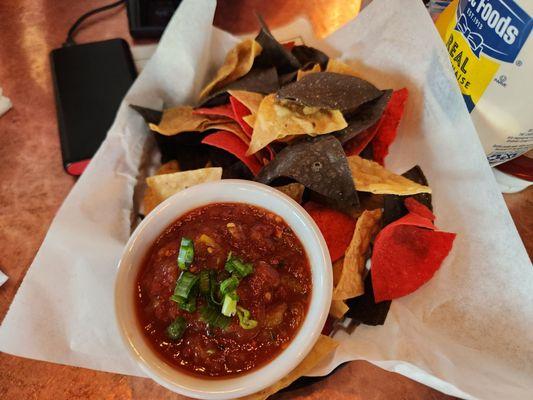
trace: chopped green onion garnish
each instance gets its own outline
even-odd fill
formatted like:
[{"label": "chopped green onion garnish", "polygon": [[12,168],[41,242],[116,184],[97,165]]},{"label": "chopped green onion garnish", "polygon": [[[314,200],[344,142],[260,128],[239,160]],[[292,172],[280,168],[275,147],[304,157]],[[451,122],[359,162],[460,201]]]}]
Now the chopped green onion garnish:
[{"label": "chopped green onion garnish", "polygon": [[180,308],[185,311],[192,313],[196,311],[196,298],[191,298],[185,302],[180,304]]},{"label": "chopped green onion garnish", "polygon": [[224,329],[230,324],[232,318],[229,318],[220,314],[219,308],[212,305],[206,305],[208,306],[203,306],[200,310],[201,319],[208,324],[213,327]]},{"label": "chopped green onion garnish", "polygon": [[236,274],[239,278],[243,278],[253,272],[253,265],[250,263],[245,263],[241,260],[233,256],[231,252],[228,255],[227,260],[225,264],[225,268],[228,272]]},{"label": "chopped green onion garnish", "polygon": [[194,256],[194,246],[192,240],[185,237],[182,237],[178,256],[178,260],[177,260],[179,268],[183,270],[187,270],[190,265],[192,264]]},{"label": "chopped green onion garnish", "polygon": [[210,274],[209,270],[202,270],[199,275],[199,282],[200,292],[204,295],[208,295],[210,292]]},{"label": "chopped green onion garnish", "polygon": [[210,270],[210,298],[211,302],[217,305],[221,305],[221,303],[217,298],[217,292],[218,294],[216,276],[215,278],[216,273],[214,270]]},{"label": "chopped green onion garnish", "polygon": [[169,338],[173,340],[179,340],[182,336],[186,328],[186,322],[184,318],[180,316],[181,317],[178,317],[168,326],[166,331]]},{"label": "chopped green onion garnish", "polygon": [[239,280],[237,276],[233,276],[225,280],[220,283],[220,292],[222,296],[223,296],[231,292],[234,292],[237,288],[239,284]]},{"label": "chopped green onion garnish", "polygon": [[172,296],[170,300],[176,301],[181,309],[191,313],[196,311],[196,297],[191,295],[188,299],[184,299],[180,297],[176,296]]},{"label": "chopped green onion garnish", "polygon": [[177,281],[176,286],[174,291],[174,295],[180,297],[184,299],[188,298],[193,288],[199,280],[198,276],[187,271],[183,271]]},{"label": "chopped green onion garnish", "polygon": [[253,329],[258,325],[257,321],[250,318],[251,316],[250,311],[243,308],[239,306],[237,306],[237,315],[239,319],[239,323],[242,328],[245,329],[250,330],[248,329]]},{"label": "chopped green onion garnish", "polygon": [[235,315],[236,311],[236,307],[238,300],[238,295],[234,292],[232,292],[225,295],[224,298],[221,312],[222,312],[223,315],[230,317]]}]

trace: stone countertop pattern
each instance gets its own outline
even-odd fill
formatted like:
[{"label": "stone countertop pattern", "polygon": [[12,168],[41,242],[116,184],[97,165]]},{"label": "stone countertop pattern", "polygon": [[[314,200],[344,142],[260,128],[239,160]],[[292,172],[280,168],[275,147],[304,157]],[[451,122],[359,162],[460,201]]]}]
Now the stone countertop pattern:
[{"label": "stone countertop pattern", "polygon": [[[64,172],[62,167],[48,54],[63,43],[68,28],[80,14],[106,3],[110,0],[19,0],[0,2],[0,25],[3,29],[0,44],[0,83],[5,95],[11,98],[14,108],[0,118],[0,269],[9,275],[10,280],[0,288],[0,321],[3,319],[14,296],[43,239],[54,216],[75,180]],[[119,375],[31,360],[0,354],[0,398],[7,400],[24,399],[184,399],[147,379]],[[329,378],[294,392],[273,396],[278,399],[358,399],[362,400],[393,399],[445,399],[449,397],[402,376],[384,371],[366,362],[358,361],[351,363]],[[257,7],[272,26],[282,25],[298,14],[307,14],[319,33],[327,33],[330,28],[343,23],[355,13],[353,0],[278,1],[240,0],[226,1],[220,0],[215,22],[218,26],[237,33],[256,29],[252,10]],[[127,21],[124,6],[94,17],[86,22],[75,37],[81,43],[118,37],[123,37],[132,42],[127,30]],[[521,193],[505,196],[509,208],[530,255],[532,250],[533,187]]]}]

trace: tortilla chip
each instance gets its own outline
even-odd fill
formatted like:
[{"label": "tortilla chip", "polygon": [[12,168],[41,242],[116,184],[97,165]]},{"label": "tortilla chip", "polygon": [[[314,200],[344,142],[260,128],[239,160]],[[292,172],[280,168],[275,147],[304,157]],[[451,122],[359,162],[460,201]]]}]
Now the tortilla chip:
[{"label": "tortilla chip", "polygon": [[286,185],[275,187],[275,188],[290,197],[298,203],[301,204],[303,195],[305,188],[302,184],[298,183],[291,183]]},{"label": "tortilla chip", "polygon": [[[143,202],[143,210],[145,216],[154,209],[159,203],[157,198],[155,194],[151,188],[147,186],[144,193]],[[161,165],[154,175],[160,175],[178,172],[180,169],[178,162],[175,159]]]},{"label": "tortilla chip", "polygon": [[336,73],[326,72],[317,72],[305,76],[300,80],[287,85],[278,90],[277,95],[277,99],[284,99],[293,101],[303,106],[315,107],[323,109],[338,110],[345,114],[353,113],[358,107],[367,102],[375,99],[382,95],[382,92],[368,81],[355,77]]},{"label": "tortilla chip", "polygon": [[149,214],[159,203],[159,202],[156,196],[151,188],[147,187],[146,186],[145,192],[143,198],[143,213],[145,216]]},{"label": "tortilla chip", "polygon": [[254,114],[249,114],[251,115],[243,116],[243,120],[253,128],[255,124],[256,119],[256,115]]},{"label": "tortilla chip", "polygon": [[156,172],[155,175],[161,175],[171,173],[179,172],[180,168],[179,164],[177,160],[172,160],[168,162],[161,165]]},{"label": "tortilla chip", "polygon": [[293,47],[295,46],[295,42],[293,41],[288,41],[290,42],[286,42],[282,43],[282,46],[288,50],[288,51],[292,51]]},{"label": "tortilla chip", "polygon": [[383,113],[378,131],[372,142],[373,146],[373,160],[384,166],[384,159],[388,154],[390,146],[396,137],[398,128],[404,112],[405,106],[408,96],[408,90],[404,88],[392,93],[391,98],[386,107]]},{"label": "tortilla chip", "polygon": [[[344,144],[345,144],[353,138],[357,138],[367,130],[376,130],[370,139],[372,140],[377,133],[382,122],[382,117],[385,109],[391,98],[392,90],[383,90],[381,96],[360,106],[358,109],[347,117],[348,126],[342,130],[336,133],[337,138]],[[365,148],[363,146],[358,154]]]},{"label": "tortilla chip", "polygon": [[404,217],[386,226],[378,235],[375,240],[372,256],[372,266],[371,270],[374,293],[376,302],[402,297],[413,292],[431,279],[451,250],[456,234],[447,232],[437,231],[431,220],[416,214],[410,213]]},{"label": "tortilla chip", "polygon": [[210,125],[214,124],[232,122],[232,120],[224,116],[212,116],[197,114],[194,113],[194,109],[189,106],[180,106],[168,109],[163,111],[163,115],[159,124],[150,123],[149,126],[151,130],[166,136],[172,136],[184,132],[199,131],[203,131],[209,128]]},{"label": "tortilla chip", "polygon": [[[408,211],[405,206],[404,203],[405,196],[389,195],[383,195],[383,227],[397,220],[406,215],[407,215]],[[419,166],[416,166],[401,175],[404,177],[427,187],[428,182],[422,170]],[[428,193],[423,193],[412,196],[414,199],[427,207],[430,211],[433,210],[432,203],[432,196]]]},{"label": "tortilla chip", "polygon": [[217,90],[206,98],[201,102],[202,106],[214,106],[227,104],[229,100],[228,92],[235,90],[251,92],[265,95],[271,93],[275,92],[281,87],[276,69],[273,67],[266,69],[253,69],[242,77]]},{"label": "tortilla chip", "polygon": [[205,115],[214,116],[222,116],[231,119],[235,120],[234,112],[230,104],[226,104],[218,106],[212,107],[197,108],[193,110],[193,114]]},{"label": "tortilla chip", "polygon": [[229,90],[228,93],[235,98],[241,103],[248,108],[251,114],[257,114],[260,105],[264,97],[262,94],[247,91],[243,90]]},{"label": "tortilla chip", "polygon": [[239,160],[238,160],[231,165],[223,168],[222,179],[236,179],[253,180],[254,176],[246,165]]},{"label": "tortilla chip", "polygon": [[325,71],[358,77],[359,75],[354,68],[347,64],[337,59],[332,59],[330,58],[327,64]]},{"label": "tortilla chip", "polygon": [[343,257],[349,245],[355,229],[356,221],[346,214],[314,202],[308,202],[303,206],[315,222],[320,230],[326,242],[332,263]]},{"label": "tortilla chip", "polygon": [[340,278],[334,289],[332,299],[335,300],[343,300],[355,297],[364,293],[363,274],[367,257],[367,253],[369,249],[371,240],[378,230],[382,212],[378,209],[371,211],[366,211],[358,218],[353,236],[346,252]]},{"label": "tortilla chip", "polygon": [[346,302],[349,309],[345,315],[353,320],[354,322],[372,326],[383,325],[390,309],[391,301],[383,301],[376,304],[372,283],[372,277],[371,273],[368,273],[364,282],[364,294],[355,298],[349,299]]},{"label": "tortilla chip", "polygon": [[248,135],[244,132],[239,124],[236,122],[229,121],[231,122],[220,123],[209,125],[208,128],[210,130],[218,130],[230,132],[237,136],[241,140],[249,146],[250,140]]},{"label": "tortilla chip", "polygon": [[148,108],[140,106],[130,104],[129,106],[139,114],[142,116],[146,123],[147,124],[153,123],[154,124],[159,124],[163,114],[162,111],[155,110]]},{"label": "tortilla chip", "polygon": [[249,125],[243,120],[243,116],[249,115],[251,114],[248,108],[242,103],[234,97],[230,95],[230,102],[236,121],[240,126],[242,130],[246,135],[248,139],[251,139],[253,128]]},{"label": "tortilla chip", "polygon": [[[428,186],[428,182],[426,177],[423,172],[420,166],[417,165],[405,172],[402,176],[413,181],[418,183],[422,185]],[[432,195],[429,193],[422,193],[413,196],[416,200],[424,205],[433,212],[432,199]]]},{"label": "tortilla chip", "polygon": [[218,70],[213,80],[207,84],[200,94],[200,98],[207,96],[214,89],[222,87],[232,82],[248,73],[252,67],[255,57],[261,54],[262,48],[259,43],[252,39],[246,39],[240,43],[227,54],[224,63]]},{"label": "tortilla chip", "polygon": [[253,154],[266,146],[275,140],[283,138],[292,135],[305,135],[315,136],[332,132],[342,129],[348,125],[339,110],[324,110],[315,108],[305,107],[289,102],[283,102],[277,101],[275,93],[265,97],[261,103],[256,118],[252,138],[248,154]]},{"label": "tortilla chip", "polygon": [[297,379],[306,374],[327,356],[336,349],[339,343],[330,337],[324,335],[320,335],[316,343],[310,352],[298,366],[279,381],[272,385],[254,394],[239,398],[242,400],[264,400],[273,394],[288,386]]},{"label": "tortilla chip", "polygon": [[288,84],[295,82],[297,77],[297,71],[292,71],[292,72],[284,74],[279,76],[279,86],[282,87],[283,87]]},{"label": "tortilla chip", "polygon": [[305,76],[309,74],[317,72],[321,72],[321,68],[319,64],[314,64],[312,68],[308,69],[302,69],[298,70],[296,80],[298,81],[300,80]]},{"label": "tortilla chip", "polygon": [[299,45],[292,48],[291,53],[297,58],[301,65],[305,66],[311,64],[319,64],[322,69],[325,69],[328,63],[329,58],[326,54],[319,50],[315,48],[304,45]]},{"label": "tortilla chip", "polygon": [[146,179],[147,185],[152,189],[159,204],[176,193],[189,187],[202,183],[220,180],[222,175],[222,168],[218,167],[214,168],[206,168],[194,170],[173,173],[169,174],[152,176]]},{"label": "tortilla chip", "polygon": [[357,190],[377,194],[387,194],[410,195],[421,193],[431,193],[431,189],[427,186],[421,185],[402,176],[392,173],[377,163],[370,160],[366,160],[358,156],[351,156],[347,158]]},{"label": "tortilla chip", "polygon": [[340,300],[332,300],[331,307],[330,305],[329,315],[335,318],[339,319],[343,318],[349,309],[349,308],[345,302],[346,301]]},{"label": "tortilla chip", "polygon": [[332,263],[333,277],[333,287],[337,286],[341,276],[344,261],[344,257],[343,257]]},{"label": "tortilla chip", "polygon": [[249,157],[245,156],[248,145],[232,133],[221,130],[214,133],[210,134],[203,139],[202,143],[206,144],[225,150],[233,155],[243,162],[250,170],[254,175],[257,175],[263,166],[255,157]]},{"label": "tortilla chip", "polygon": [[378,131],[380,122],[378,121],[375,125],[361,132],[354,137],[343,144],[344,149],[347,156],[360,155],[365,149],[376,135]]},{"label": "tortilla chip", "polygon": [[436,218],[432,211],[427,207],[418,201],[413,197],[408,197],[404,200],[404,204],[407,210],[411,213],[416,214],[424,218],[434,221]]},{"label": "tortilla chip", "polygon": [[279,74],[282,74],[300,69],[301,65],[297,58],[285,47],[274,38],[261,16],[258,15],[259,22],[261,26],[261,30],[255,39],[262,47],[262,53],[254,60],[254,68],[268,68],[274,66]]},{"label": "tortilla chip", "polygon": [[303,139],[282,149],[270,163],[266,165],[257,177],[257,181],[268,184],[280,177],[290,178],[302,184],[306,187],[330,200],[341,207],[354,207],[359,204],[352,177],[347,160],[340,142],[330,134],[318,137]]}]

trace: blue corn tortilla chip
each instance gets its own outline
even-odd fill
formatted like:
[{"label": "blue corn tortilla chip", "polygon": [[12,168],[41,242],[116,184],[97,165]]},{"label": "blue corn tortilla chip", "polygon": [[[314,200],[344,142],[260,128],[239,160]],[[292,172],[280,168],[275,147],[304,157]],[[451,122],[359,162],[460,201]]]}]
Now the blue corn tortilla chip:
[{"label": "blue corn tortilla chip", "polygon": [[390,308],[391,302],[390,300],[377,303],[375,301],[371,275],[369,272],[364,281],[364,294],[354,298],[346,300],[346,303],[349,309],[345,315],[347,317],[352,318],[353,322],[372,326],[383,325],[385,321]]},{"label": "blue corn tortilla chip", "polygon": [[325,135],[313,138],[305,138],[282,149],[271,162],[264,167],[256,178],[260,183],[269,184],[279,178],[289,178],[304,185],[305,187],[334,202],[341,208],[357,207],[359,203],[352,176],[344,151],[339,141],[331,135]]},{"label": "blue corn tortilla chip", "polygon": [[271,67],[269,68],[254,68],[245,75],[237,80],[226,85],[204,99],[199,106],[204,107],[212,107],[229,103],[229,96],[227,92],[230,90],[241,90],[258,93],[265,94],[276,92],[280,87],[278,75],[276,68]]},{"label": "blue corn tortilla chip", "polygon": [[261,45],[262,49],[261,54],[255,58],[253,65],[254,68],[268,68],[274,66],[280,75],[297,70],[302,66],[296,57],[280,43],[275,39],[269,30],[261,16],[257,15],[261,26],[261,29],[255,40],[257,42]]},{"label": "blue corn tortilla chip", "polygon": [[368,81],[352,76],[329,72],[316,72],[305,76],[298,81],[288,84],[277,91],[277,99],[284,99],[293,101],[304,106],[315,107],[326,109],[340,110],[344,115],[349,115],[358,109],[358,107],[381,96],[382,92]]},{"label": "blue corn tortilla chip", "polygon": [[144,107],[135,105],[129,105],[130,107],[143,117],[143,118],[147,124],[151,123],[156,124],[158,125],[161,120],[163,113],[162,111],[159,111]]},{"label": "blue corn tortilla chip", "polygon": [[279,76],[279,81],[280,87],[282,87],[286,85],[295,81],[297,77],[298,71],[294,71]]},{"label": "blue corn tortilla chip", "polygon": [[297,45],[292,48],[291,52],[298,60],[302,66],[318,64],[321,66],[322,70],[326,69],[329,58],[326,54],[319,50],[315,48],[304,45]]},{"label": "blue corn tortilla chip", "polygon": [[241,161],[237,160],[236,162],[227,167],[223,168],[222,179],[236,179],[253,180],[254,176],[248,167]]},{"label": "blue corn tortilla chip", "polygon": [[336,136],[343,144],[378,122],[382,115],[392,95],[392,90],[384,90],[379,97],[360,106],[351,115],[346,117],[348,125],[347,127],[335,133]]},{"label": "blue corn tortilla chip", "polygon": [[[383,227],[399,219],[408,214],[408,211],[405,206],[404,203],[405,198],[412,197],[431,210],[433,210],[432,203],[432,196],[428,193],[423,193],[410,196],[388,195],[384,195],[383,200],[383,207],[384,209],[382,221],[383,221]],[[417,165],[401,175],[420,184],[427,186],[428,182],[421,168]]]}]

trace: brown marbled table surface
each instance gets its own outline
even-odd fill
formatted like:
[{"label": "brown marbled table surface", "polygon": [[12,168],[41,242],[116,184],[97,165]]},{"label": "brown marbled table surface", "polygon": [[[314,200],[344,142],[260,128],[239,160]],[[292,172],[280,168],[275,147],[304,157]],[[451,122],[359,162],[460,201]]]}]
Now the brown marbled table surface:
[{"label": "brown marbled table surface", "polygon": [[[0,119],[0,269],[9,275],[9,281],[0,288],[0,321],[3,319],[14,296],[44,237],[53,217],[75,181],[62,168],[48,54],[51,50],[60,46],[69,27],[79,15],[95,7],[107,4],[109,0],[9,0],[0,2],[0,25],[2,32],[0,43],[0,85],[15,107]],[[126,376],[24,359],[0,353],[0,398],[5,400],[32,399],[177,399],[184,398],[170,392],[147,379]],[[276,395],[280,399],[436,399],[445,399],[449,397],[402,376],[384,371],[366,362],[352,362],[347,366],[325,380],[289,394]],[[323,33],[350,18],[357,10],[353,0],[276,1],[242,0],[220,0],[215,21],[218,26],[236,32],[256,29],[252,9],[259,8],[269,23],[274,26],[286,23],[297,14],[307,14],[319,33]],[[133,43],[128,33],[125,11],[122,7],[94,17],[83,26],[76,38],[80,42],[122,37]],[[521,193],[504,196],[530,255],[533,251],[532,219],[533,187]]]}]

